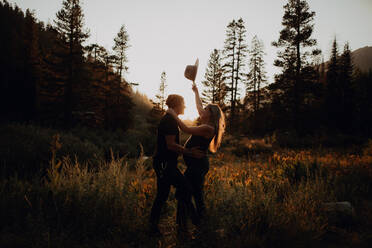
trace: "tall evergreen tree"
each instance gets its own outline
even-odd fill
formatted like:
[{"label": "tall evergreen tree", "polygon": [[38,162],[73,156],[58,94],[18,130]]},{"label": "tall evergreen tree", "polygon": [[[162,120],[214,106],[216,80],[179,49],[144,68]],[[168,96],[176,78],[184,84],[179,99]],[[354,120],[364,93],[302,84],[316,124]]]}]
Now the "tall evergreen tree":
[{"label": "tall evergreen tree", "polygon": [[233,116],[233,106],[235,106],[234,97],[234,87],[235,77],[236,55],[237,36],[237,32],[236,28],[237,26],[235,20],[232,20],[228,25],[227,27],[225,43],[223,52],[224,54],[225,64],[223,65],[225,73],[226,80],[230,82],[229,83],[227,89],[230,95],[230,118],[232,114]]},{"label": "tall evergreen tree", "polygon": [[115,46],[114,44],[113,48],[116,58],[116,63],[117,71],[119,78],[119,80],[117,80],[115,99],[117,100],[118,105],[123,97],[123,94],[126,95],[126,90],[130,88],[129,84],[124,80],[123,82],[122,77],[123,71],[127,72],[128,70],[128,66],[124,65],[128,62],[128,60],[126,52],[129,47],[130,47],[129,42],[129,36],[126,30],[125,25],[122,25],[117,35],[114,39]]},{"label": "tall evergreen tree", "polygon": [[339,58],[338,45],[335,37],[332,44],[331,56],[328,64],[326,76],[326,97],[325,101],[327,114],[326,112],[327,118],[326,120],[328,127],[333,130],[335,126],[337,126],[339,116],[341,115],[339,105],[339,100],[338,98],[340,94],[339,91],[339,87],[338,83],[339,77]]},{"label": "tall evergreen tree", "polygon": [[42,62],[39,49],[39,32],[37,22],[33,12],[26,10],[25,20],[26,22],[25,37],[24,37],[26,48],[26,69],[25,67],[27,77],[28,85],[26,89],[27,92],[26,95],[29,99],[28,103],[24,108],[29,108],[28,115],[29,115],[27,119],[37,119],[40,111],[40,102],[39,104],[40,96],[40,82],[42,77],[41,64]]},{"label": "tall evergreen tree", "polygon": [[224,80],[224,73],[222,65],[222,60],[221,55],[219,50],[215,49],[211,52],[210,57],[208,64],[204,77],[206,79],[202,83],[204,87],[202,94],[202,101],[205,103],[215,103],[219,104],[219,106],[223,108],[226,94],[226,86]]},{"label": "tall evergreen tree", "polygon": [[60,46],[68,51],[67,54],[62,55],[63,57],[63,64],[67,66],[67,79],[65,83],[64,95],[65,97],[65,105],[64,114],[67,127],[71,126],[72,122],[72,112],[75,104],[74,101],[74,89],[80,81],[79,79],[83,62],[83,43],[89,36],[88,31],[83,29],[84,22],[83,21],[84,17],[80,3],[80,0],[64,0],[62,4],[62,9],[58,11],[56,15],[55,26],[58,33],[61,39]]},{"label": "tall evergreen tree", "polygon": [[325,64],[324,57],[322,57],[322,61],[319,67],[319,80],[322,84],[323,85],[327,84],[326,83],[326,75]]},{"label": "tall evergreen tree", "polygon": [[344,98],[343,103],[344,101],[344,108],[347,113],[346,109],[351,109],[352,88],[353,70],[353,66],[349,44],[348,42],[347,42],[344,47],[343,53],[341,54],[340,61],[340,75],[341,85],[343,89],[343,93],[342,94]]},{"label": "tall evergreen tree", "polygon": [[273,115],[273,125],[278,129],[284,129],[288,128],[289,124],[293,124],[293,107],[294,103],[293,96],[293,87],[295,79],[295,50],[291,47],[286,47],[284,51],[278,53],[278,56],[280,59],[274,61],[274,65],[282,67],[283,69],[282,73],[275,75],[274,83],[270,85],[270,93],[272,100],[271,108]]},{"label": "tall evergreen tree", "polygon": [[[114,62],[118,58],[96,43],[83,48],[82,41],[86,38],[77,35],[79,27],[73,28],[79,18],[74,15],[79,12],[79,8],[72,5],[78,1],[69,1],[64,3],[64,8],[59,12],[55,27],[49,24],[46,27],[35,19],[33,13],[27,10],[25,14],[18,8],[0,1],[0,25],[4,35],[0,39],[0,45],[4,48],[0,61],[0,88],[1,100],[6,107],[0,109],[1,113],[1,119],[5,120],[28,121],[40,117],[40,121],[53,125],[63,125],[70,126],[71,123],[64,122],[60,113],[67,115],[68,83],[73,81],[70,102],[74,122],[83,125],[96,126],[102,127],[104,123],[106,128],[120,128],[124,130],[130,126],[132,118],[131,109],[133,104],[130,96],[132,92],[129,84],[118,76]],[[70,41],[74,45],[70,54]],[[2,24],[5,23],[12,23],[12,26]],[[87,56],[82,56],[86,50]],[[68,18],[70,13],[73,20]],[[66,10],[70,5],[71,9]]]},{"label": "tall evergreen tree", "polygon": [[117,35],[114,39],[115,46],[114,44],[113,49],[117,57],[117,67],[120,78],[122,78],[122,72],[125,71],[125,73],[128,69],[128,67],[124,64],[129,61],[126,54],[126,50],[130,47],[129,42],[129,36],[126,30],[124,25],[122,25]]},{"label": "tall evergreen tree", "polygon": [[328,66],[327,75],[327,81],[328,85],[335,84],[337,83],[338,74],[339,70],[339,64],[338,59],[339,55],[338,46],[336,38],[335,38],[332,44],[332,48],[331,55]]},{"label": "tall evergreen tree", "polygon": [[250,57],[249,62],[249,70],[247,83],[246,88],[246,93],[248,96],[248,91],[253,91],[253,109],[256,113],[260,105],[260,101],[261,97],[260,90],[263,85],[266,81],[266,72],[264,67],[265,65],[263,57],[264,56],[263,43],[259,40],[257,36],[255,35],[252,40],[251,45],[249,52]]},{"label": "tall evergreen tree", "polygon": [[155,97],[157,98],[156,107],[162,111],[164,111],[166,98],[166,90],[167,86],[166,81],[166,73],[164,70],[161,74],[160,84],[159,88],[159,92]]},{"label": "tall evergreen tree", "polygon": [[353,101],[354,91],[352,83],[353,77],[353,67],[350,48],[347,42],[344,47],[343,53],[341,55],[339,59],[339,78],[338,82],[340,90],[339,89],[340,95],[340,99],[339,103],[341,107],[341,123],[340,121],[342,131],[347,132],[352,131],[353,119],[354,105]]},{"label": "tall evergreen tree", "polygon": [[[274,65],[282,68],[283,76],[289,75],[289,72],[294,69],[294,78],[290,77],[288,81],[292,81],[294,83],[291,87],[293,101],[293,118],[294,126],[297,131],[301,131],[300,122],[299,111],[303,104],[304,98],[303,89],[307,74],[305,70],[303,70],[307,65],[307,60],[311,53],[303,48],[316,46],[316,40],[311,38],[314,25],[313,23],[315,12],[309,10],[309,6],[306,0],[288,0],[288,3],[284,7],[284,12],[282,24],[285,27],[281,30],[279,40],[273,43],[274,46],[280,48],[284,48],[284,51],[278,51],[278,58],[275,62]],[[281,79],[286,80],[285,77]]]},{"label": "tall evergreen tree", "polygon": [[242,79],[244,67],[244,58],[246,57],[247,47],[245,41],[246,29],[243,21],[241,17],[238,21],[233,20],[229,23],[227,27],[225,43],[224,48],[225,62],[224,66],[225,72],[225,77],[230,83],[227,89],[230,95],[230,130],[234,131],[234,124],[235,120],[237,99],[238,95],[239,83]]},{"label": "tall evergreen tree", "polygon": [[245,58],[246,58],[248,50],[246,49],[248,48],[246,42],[245,37],[246,39],[246,30],[244,22],[242,18],[240,18],[237,22],[237,41],[236,58],[237,56],[235,79],[234,94],[234,98],[235,102],[237,101],[239,82],[243,79],[244,75]]},{"label": "tall evergreen tree", "polygon": [[2,50],[0,60],[0,119],[20,121],[27,121],[32,120],[39,111],[38,102],[38,87],[41,75],[40,71],[39,34],[39,27],[33,13],[27,9],[25,13],[15,5],[14,6],[5,1],[0,1],[0,28],[1,32],[0,43]]},{"label": "tall evergreen tree", "polygon": [[112,123],[112,119],[110,114],[111,112],[110,103],[113,98],[112,90],[113,78],[113,71],[112,69],[115,62],[117,58],[116,56],[111,54],[105,49],[104,48],[101,55],[104,62],[105,74],[104,86],[105,98],[105,108],[104,112],[105,118],[105,127],[108,128],[110,127],[110,123]]}]

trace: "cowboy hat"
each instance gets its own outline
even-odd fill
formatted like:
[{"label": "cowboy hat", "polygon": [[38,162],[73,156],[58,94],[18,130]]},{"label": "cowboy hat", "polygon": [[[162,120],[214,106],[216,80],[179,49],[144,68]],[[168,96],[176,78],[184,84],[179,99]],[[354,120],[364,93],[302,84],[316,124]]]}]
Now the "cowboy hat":
[{"label": "cowboy hat", "polygon": [[194,82],[196,77],[197,72],[199,63],[199,59],[197,59],[194,65],[187,65],[184,73],[184,76],[188,79]]}]

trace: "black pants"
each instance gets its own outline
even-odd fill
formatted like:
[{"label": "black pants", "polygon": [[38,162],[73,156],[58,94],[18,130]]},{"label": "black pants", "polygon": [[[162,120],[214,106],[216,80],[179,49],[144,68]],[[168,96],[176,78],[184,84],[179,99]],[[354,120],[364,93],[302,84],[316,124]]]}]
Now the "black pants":
[{"label": "black pants", "polygon": [[172,184],[176,189],[176,199],[178,200],[177,215],[177,223],[181,226],[185,226],[186,224],[187,217],[190,216],[193,218],[197,215],[191,201],[191,187],[184,176],[177,167],[177,161],[166,161],[153,158],[153,166],[157,176],[157,194],[153,205],[151,210],[150,219],[150,223],[157,225],[160,219],[161,209],[164,205],[168,198],[170,190]]},{"label": "black pants", "polygon": [[184,174],[185,177],[191,186],[191,194],[194,199],[196,207],[197,217],[198,217],[197,221],[199,222],[201,218],[205,216],[206,207],[204,201],[204,193],[203,189],[204,187],[205,177],[209,170],[209,162],[208,157],[204,157],[200,159],[197,159],[184,156],[184,160],[187,168]]}]

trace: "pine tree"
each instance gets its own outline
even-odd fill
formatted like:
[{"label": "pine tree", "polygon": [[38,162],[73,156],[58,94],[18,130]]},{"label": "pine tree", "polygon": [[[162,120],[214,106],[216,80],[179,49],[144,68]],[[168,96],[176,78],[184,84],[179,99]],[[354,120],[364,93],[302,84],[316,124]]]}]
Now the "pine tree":
[{"label": "pine tree", "polygon": [[330,129],[334,129],[335,126],[337,126],[339,116],[341,115],[339,107],[339,87],[338,83],[339,77],[339,55],[337,42],[336,37],[332,43],[332,47],[331,56],[328,65],[326,76],[326,97],[325,101],[327,114],[328,118],[327,119],[327,124]]},{"label": "pine tree", "polygon": [[[275,61],[274,65],[282,68],[283,74],[281,80],[294,83],[291,87],[292,94],[287,95],[292,97],[293,118],[294,126],[297,132],[301,130],[300,123],[299,111],[303,104],[304,98],[303,90],[306,73],[302,70],[306,67],[307,60],[311,53],[302,49],[316,45],[316,40],[311,38],[314,24],[313,23],[315,12],[309,10],[309,6],[306,0],[288,0],[288,3],[284,7],[284,13],[282,23],[284,27],[277,42],[273,42],[274,47],[284,48],[284,51],[278,51],[278,59]],[[294,77],[290,76],[290,74],[294,69]],[[289,78],[285,78],[288,74]]]},{"label": "pine tree", "polygon": [[224,74],[221,58],[220,51],[215,48],[211,54],[210,53],[210,58],[206,70],[204,78],[206,79],[201,83],[204,85],[204,89],[202,93],[202,101],[205,103],[216,103],[223,108],[226,94],[226,87],[223,76]]},{"label": "pine tree", "polygon": [[322,85],[325,85],[326,81],[326,75],[325,66],[324,57],[322,57],[322,61],[319,67],[319,80],[321,84],[322,82]]},{"label": "pine tree", "polygon": [[[38,22],[31,11],[27,10],[24,14],[19,8],[4,4],[0,0],[0,17],[1,23],[12,23],[12,25],[2,25],[4,37],[0,38],[0,43],[4,49],[0,61],[0,79],[1,99],[4,107],[1,111],[1,119],[23,121],[36,120],[39,115],[42,122],[51,125],[68,124],[60,118],[63,111],[67,112],[66,104],[68,83],[73,82],[71,101],[73,120],[83,125],[101,127],[104,121],[108,128],[120,127],[123,131],[130,125],[132,118],[131,112],[132,104],[130,96],[132,92],[128,83],[120,78],[112,61],[117,59],[97,43],[84,48],[82,44],[83,39],[73,39],[72,56],[70,56],[69,35],[65,29],[72,28],[68,23],[67,13],[80,11],[62,9],[57,16],[64,19],[65,24],[59,19],[55,20],[56,28],[49,24],[45,27],[43,23]],[[68,7],[77,1],[64,2],[64,7]],[[75,28],[73,38],[76,33],[79,28]],[[87,52],[87,57],[83,56],[83,52]],[[69,76],[72,68],[72,78]]]},{"label": "pine tree", "polygon": [[125,131],[132,123],[132,117],[131,110],[133,106],[132,100],[130,96],[132,92],[130,85],[118,75],[118,71],[115,71],[117,60],[117,56],[111,53],[103,47],[97,44],[92,44],[87,47],[88,59],[93,75],[91,90],[89,93],[89,97],[98,120],[101,119],[106,129],[113,129],[120,128]]},{"label": "pine tree", "polygon": [[159,93],[155,96],[157,99],[156,103],[156,107],[162,111],[164,111],[165,107],[165,102],[166,100],[165,95],[167,86],[166,81],[166,73],[164,70],[161,74],[160,84],[159,89]]},{"label": "pine tree", "polygon": [[77,103],[74,100],[74,92],[79,82],[79,76],[82,75],[81,69],[83,62],[83,47],[82,43],[89,37],[88,31],[83,30],[84,21],[83,23],[84,16],[80,4],[80,0],[64,0],[62,4],[63,5],[62,9],[58,11],[56,15],[55,26],[58,33],[62,41],[58,44],[63,48],[67,49],[67,54],[62,55],[63,59],[63,64],[67,66],[67,70],[68,74],[64,89],[65,101],[64,99],[65,110],[64,114],[67,127],[70,127],[72,123],[72,113],[73,109]]},{"label": "pine tree", "polygon": [[235,102],[236,102],[238,94],[238,90],[239,82],[242,80],[245,63],[244,62],[248,52],[246,42],[245,40],[246,36],[246,30],[244,22],[242,18],[240,18],[237,22],[237,46],[236,53],[237,55],[235,84],[234,89],[235,90],[234,94],[234,98]]},{"label": "pine tree", "polygon": [[223,65],[227,81],[230,81],[229,85],[227,89],[230,95],[230,118],[233,114],[233,109],[235,105],[234,98],[234,90],[235,74],[236,58],[237,32],[236,27],[237,27],[235,19],[228,24],[226,34],[226,38],[223,52],[224,54],[225,64]]},{"label": "pine tree", "polygon": [[108,71],[106,66],[106,62],[107,50],[102,46],[98,44],[94,43],[89,45],[86,47],[87,57],[87,64],[91,73],[91,82],[88,88],[89,92],[87,93],[86,100],[87,100],[86,104],[89,105],[89,110],[94,113],[94,118],[95,126],[108,126],[107,121],[107,117],[106,113],[107,107],[107,91]]},{"label": "pine tree", "polygon": [[99,62],[100,57],[101,58],[100,54],[105,52],[106,50],[105,48],[96,43],[88,45],[85,49],[87,51],[88,61],[93,60],[93,62]]},{"label": "pine tree", "polygon": [[351,57],[351,53],[348,42],[344,47],[343,53],[341,54],[339,66],[340,67],[339,78],[340,90],[341,96],[341,100],[340,104],[342,108],[342,120],[341,122],[343,131],[351,131],[352,127],[354,107],[353,106],[353,87],[352,83],[353,77],[353,66]]},{"label": "pine tree", "polygon": [[225,44],[224,48],[225,62],[224,66],[226,79],[231,82],[227,89],[230,95],[230,129],[234,131],[235,116],[237,100],[238,96],[239,82],[242,80],[244,68],[244,58],[246,57],[247,47],[245,43],[246,28],[245,27],[244,22],[241,17],[238,21],[234,20],[228,24],[227,28]]},{"label": "pine tree", "polygon": [[128,83],[124,80],[123,82],[122,77],[122,75],[123,71],[127,72],[129,67],[125,65],[128,60],[126,53],[127,49],[130,47],[129,42],[129,36],[126,30],[124,25],[122,25],[117,35],[114,39],[115,46],[114,44],[113,48],[116,58],[115,64],[116,64],[119,80],[117,80],[116,91],[115,97],[117,101],[116,102],[118,105],[122,100],[124,95],[127,95],[127,91],[130,87]]},{"label": "pine tree", "polygon": [[122,78],[122,73],[124,69],[125,72],[128,71],[128,67],[124,64],[129,61],[126,54],[126,50],[130,47],[129,42],[129,36],[126,30],[124,25],[122,25],[119,32],[118,33],[114,40],[115,44],[113,47],[113,49],[118,59],[117,60],[117,67],[120,78]]},{"label": "pine tree", "polygon": [[331,57],[328,65],[327,76],[327,82],[329,86],[334,86],[332,85],[337,83],[337,82],[339,70],[339,64],[338,59],[339,55],[337,42],[336,38],[335,38],[332,44],[332,46]]},{"label": "pine tree", "polygon": [[106,49],[104,49],[101,55],[104,62],[105,74],[105,81],[104,85],[105,85],[104,89],[105,95],[105,125],[106,129],[110,127],[110,125],[112,122],[111,114],[112,110],[112,108],[110,108],[111,102],[113,99],[112,88],[113,90],[113,65],[117,59],[115,55],[110,54]]},{"label": "pine tree", "polygon": [[30,100],[25,108],[29,108],[29,119],[38,119],[40,111],[40,95],[40,81],[42,80],[41,69],[41,64],[42,62],[39,49],[39,32],[37,24],[36,19],[33,12],[26,10],[25,21],[26,22],[25,37],[24,37],[26,48],[26,73],[28,76],[27,82],[28,80],[27,94]]},{"label": "pine tree", "polygon": [[249,90],[253,90],[253,109],[256,113],[260,105],[260,101],[261,97],[260,90],[263,85],[266,81],[266,72],[264,66],[265,65],[263,57],[264,56],[263,45],[262,41],[259,40],[257,36],[254,36],[251,43],[251,47],[249,51],[250,58],[249,63],[249,69],[246,91],[247,96]]}]

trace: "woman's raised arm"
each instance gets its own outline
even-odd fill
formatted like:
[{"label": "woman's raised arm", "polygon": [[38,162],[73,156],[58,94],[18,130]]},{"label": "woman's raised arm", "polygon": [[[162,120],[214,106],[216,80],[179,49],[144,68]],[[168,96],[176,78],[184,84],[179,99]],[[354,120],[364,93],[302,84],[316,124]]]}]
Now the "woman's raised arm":
[{"label": "woman's raised arm", "polygon": [[199,116],[203,115],[205,111],[203,107],[203,105],[199,95],[198,89],[195,83],[193,83],[192,90],[194,91],[195,97],[196,106],[199,114]]}]

